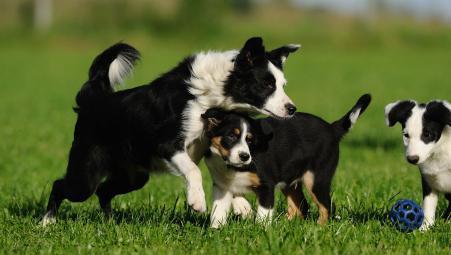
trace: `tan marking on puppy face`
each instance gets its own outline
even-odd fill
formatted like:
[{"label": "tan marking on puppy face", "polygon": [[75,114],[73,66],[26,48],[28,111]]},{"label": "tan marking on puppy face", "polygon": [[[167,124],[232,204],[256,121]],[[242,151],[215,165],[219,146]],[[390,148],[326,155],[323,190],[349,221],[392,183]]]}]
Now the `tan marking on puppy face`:
[{"label": "tan marking on puppy face", "polygon": [[211,140],[211,145],[218,150],[222,157],[229,157],[230,155],[230,150],[225,149],[221,144],[221,139],[223,138],[219,136],[217,137],[213,137]]},{"label": "tan marking on puppy face", "polygon": [[306,203],[307,203],[303,194],[302,187],[301,185],[292,185],[282,190],[287,199],[288,206],[287,215],[288,220],[292,220],[296,217],[300,217],[301,219],[305,219],[305,215],[303,213],[301,208],[307,205]]},{"label": "tan marking on puppy face", "polygon": [[308,171],[303,175],[302,179],[304,184],[307,189],[308,192],[312,198],[313,202],[315,203],[318,208],[319,212],[318,224],[323,225],[327,223],[329,216],[329,212],[326,206],[320,203],[316,196],[312,191],[314,182],[314,176],[312,172]]},{"label": "tan marking on puppy face", "polygon": [[241,130],[238,128],[234,128],[233,131],[234,134],[239,137],[241,133]]},{"label": "tan marking on puppy face", "polygon": [[256,188],[260,186],[261,184],[260,179],[257,174],[253,173],[249,173],[248,177],[250,181],[251,185],[252,188]]}]

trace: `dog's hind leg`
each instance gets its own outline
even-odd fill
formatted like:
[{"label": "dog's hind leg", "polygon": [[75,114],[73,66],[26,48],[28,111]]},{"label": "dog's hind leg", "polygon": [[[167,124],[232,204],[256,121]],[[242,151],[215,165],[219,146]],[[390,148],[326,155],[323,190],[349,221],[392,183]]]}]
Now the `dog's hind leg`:
[{"label": "dog's hind leg", "polygon": [[141,171],[138,171],[122,169],[112,173],[105,182],[101,183],[96,192],[97,197],[98,195],[100,205],[102,209],[106,216],[111,216],[111,200],[117,195],[121,194],[125,194],[132,191],[140,189],[146,184],[149,178],[149,173]]},{"label": "dog's hind leg", "polygon": [[332,210],[332,206],[330,194],[330,180],[320,180],[314,177],[316,176],[310,171],[307,171],[303,176],[303,182],[307,190],[312,198],[313,202],[317,205],[319,213],[318,224],[322,225],[326,224],[328,220],[331,215]]},{"label": "dog's hind leg", "polygon": [[54,182],[47,206],[47,210],[42,221],[43,226],[56,222],[55,218],[62,201],[67,199],[73,202],[82,202],[89,198],[95,191],[102,178],[105,176],[108,163],[108,156],[101,148],[94,147],[85,151],[75,145],[71,149],[67,171],[65,177]]},{"label": "dog's hind leg", "polygon": [[448,206],[444,214],[444,218],[447,220],[451,220],[451,193],[446,193],[445,196],[448,201]]},{"label": "dog's hind leg", "polygon": [[287,218],[290,220],[294,219],[294,218],[299,216],[301,219],[305,219],[307,216],[309,208],[309,206],[302,190],[302,185],[297,183],[295,184],[287,187],[282,190],[287,199],[288,206],[287,211]]}]

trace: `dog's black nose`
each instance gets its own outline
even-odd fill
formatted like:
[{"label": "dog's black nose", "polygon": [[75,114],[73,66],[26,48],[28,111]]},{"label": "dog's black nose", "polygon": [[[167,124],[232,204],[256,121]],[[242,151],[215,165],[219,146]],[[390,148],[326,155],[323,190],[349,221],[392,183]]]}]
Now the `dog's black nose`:
[{"label": "dog's black nose", "polygon": [[411,156],[407,156],[407,161],[412,164],[414,164],[418,163],[419,159],[419,156],[415,155]]},{"label": "dog's black nose", "polygon": [[249,154],[245,152],[243,152],[239,153],[239,155],[240,159],[244,162],[248,160],[250,157],[250,155]]},{"label": "dog's black nose", "polygon": [[289,103],[285,105],[285,107],[289,116],[294,115],[297,109],[296,110],[296,106],[290,103]]}]

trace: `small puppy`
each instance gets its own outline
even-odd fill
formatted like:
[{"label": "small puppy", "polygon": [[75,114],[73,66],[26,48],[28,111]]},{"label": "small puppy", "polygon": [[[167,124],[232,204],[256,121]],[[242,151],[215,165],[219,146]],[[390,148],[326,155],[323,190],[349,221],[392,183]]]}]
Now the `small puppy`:
[{"label": "small puppy", "polygon": [[403,135],[406,157],[408,162],[419,166],[422,179],[423,195],[423,207],[425,218],[420,230],[426,230],[434,224],[439,191],[444,193],[449,203],[444,216],[449,219],[451,212],[451,108],[451,104],[446,101],[431,101],[426,104],[420,104],[412,100],[405,100],[388,104],[385,108],[385,113],[387,125],[391,127],[398,122],[402,125]]},{"label": "small puppy", "polygon": [[296,113],[293,118],[286,120],[280,120],[272,118],[258,119],[252,119],[244,115],[233,112],[225,112],[218,109],[211,109],[201,116],[206,120],[206,133],[211,143],[205,159],[213,180],[213,194],[214,200],[211,218],[211,227],[217,228],[226,223],[227,215],[231,205],[236,206],[235,199],[240,198],[242,203],[237,205],[245,204],[239,196],[250,191],[256,193],[259,206],[257,212],[257,220],[270,220],[273,212],[274,204],[274,193],[276,186],[280,186],[288,202],[288,218],[292,220],[296,216],[305,217],[308,211],[308,206],[303,195],[302,188],[303,183],[319,210],[318,224],[325,224],[332,213],[332,205],[330,195],[331,182],[339,160],[339,144],[341,139],[355,123],[360,115],[364,112],[371,100],[371,96],[367,94],[362,96],[348,113],[340,119],[330,124],[318,117],[307,113]]}]

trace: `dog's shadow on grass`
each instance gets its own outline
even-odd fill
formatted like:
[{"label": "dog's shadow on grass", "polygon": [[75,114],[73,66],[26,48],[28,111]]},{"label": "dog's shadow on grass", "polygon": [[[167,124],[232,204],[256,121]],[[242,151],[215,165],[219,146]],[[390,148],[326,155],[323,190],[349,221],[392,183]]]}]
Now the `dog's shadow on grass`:
[{"label": "dog's shadow on grass", "polygon": [[362,209],[356,208],[351,209],[345,208],[341,210],[339,219],[337,219],[337,215],[334,220],[342,221],[344,220],[352,222],[354,224],[365,224],[369,222],[380,222],[381,225],[385,225],[389,222],[388,217],[389,219],[387,208],[376,208],[370,207],[372,208],[366,208]]},{"label": "dog's shadow on grass", "polygon": [[[98,222],[121,224],[151,225],[172,224],[182,226],[191,225],[206,228],[209,224],[209,218],[207,213],[201,214],[195,212],[186,205],[182,206],[177,206],[178,198],[173,206],[168,207],[164,206],[151,206],[144,204],[139,205],[135,207],[117,208],[113,208],[112,216],[106,217],[97,206],[74,206],[68,203],[63,203],[59,211],[57,218],[58,221],[82,221],[88,223],[100,223]],[[32,218],[35,222],[40,222],[45,212],[45,206],[46,204],[44,199],[24,198],[19,200],[13,198],[5,208],[9,214],[24,218]]]}]

